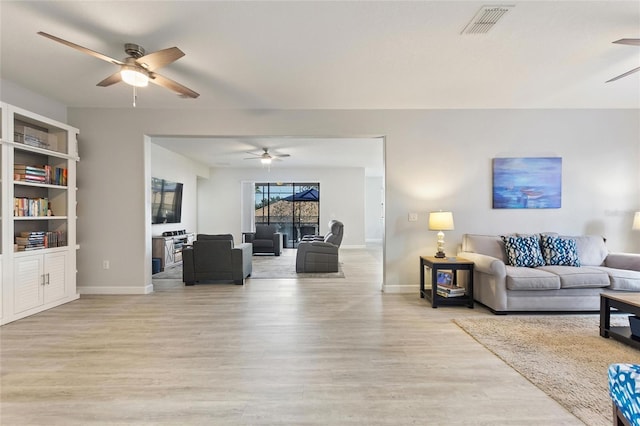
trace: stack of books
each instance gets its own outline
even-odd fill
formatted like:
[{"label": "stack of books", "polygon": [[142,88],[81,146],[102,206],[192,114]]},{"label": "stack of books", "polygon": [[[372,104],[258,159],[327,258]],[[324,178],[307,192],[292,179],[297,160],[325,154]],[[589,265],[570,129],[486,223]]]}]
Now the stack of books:
[{"label": "stack of books", "polygon": [[19,164],[14,164],[14,180],[19,181],[48,184],[50,180],[50,166],[35,166]]},{"label": "stack of books", "polygon": [[442,297],[450,298],[453,297],[460,297],[465,295],[465,288],[463,287],[454,286],[449,284],[437,284],[437,294]]},{"label": "stack of books", "polygon": [[49,184],[63,186],[67,186],[68,170],[65,168],[59,167],[55,167],[48,165],[34,165],[14,164],[14,180],[35,183]]},{"label": "stack of books", "polygon": [[44,249],[46,246],[46,232],[42,231],[35,231],[33,232],[21,232],[20,235],[15,237],[15,242],[17,246],[17,251],[27,251],[31,250]]},{"label": "stack of books", "polygon": [[15,237],[16,251],[27,251],[40,249],[66,246],[66,233],[59,231],[27,231],[25,232],[21,232]]}]

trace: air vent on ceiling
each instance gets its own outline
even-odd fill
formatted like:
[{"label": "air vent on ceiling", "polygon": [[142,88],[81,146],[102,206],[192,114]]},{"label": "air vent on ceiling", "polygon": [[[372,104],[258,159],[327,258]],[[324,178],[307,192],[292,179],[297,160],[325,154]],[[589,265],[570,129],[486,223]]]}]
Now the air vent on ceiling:
[{"label": "air vent on ceiling", "polygon": [[482,6],[476,14],[463,30],[461,34],[484,34],[491,30],[496,23],[510,10],[515,6],[510,5],[508,6]]}]

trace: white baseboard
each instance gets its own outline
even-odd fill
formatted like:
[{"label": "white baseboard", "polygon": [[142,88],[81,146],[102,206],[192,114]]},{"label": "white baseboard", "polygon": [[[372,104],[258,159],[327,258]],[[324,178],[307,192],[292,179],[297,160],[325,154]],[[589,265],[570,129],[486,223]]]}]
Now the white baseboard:
[{"label": "white baseboard", "polygon": [[419,290],[418,286],[414,285],[383,285],[382,290],[385,293],[414,293],[418,294]]},{"label": "white baseboard", "polygon": [[127,295],[144,294],[148,294],[153,292],[153,284],[149,284],[143,287],[135,287],[113,286],[78,286],[77,290],[79,294],[92,295]]},{"label": "white baseboard", "polygon": [[384,241],[381,239],[365,239],[366,244],[367,243],[374,244],[380,244]]}]

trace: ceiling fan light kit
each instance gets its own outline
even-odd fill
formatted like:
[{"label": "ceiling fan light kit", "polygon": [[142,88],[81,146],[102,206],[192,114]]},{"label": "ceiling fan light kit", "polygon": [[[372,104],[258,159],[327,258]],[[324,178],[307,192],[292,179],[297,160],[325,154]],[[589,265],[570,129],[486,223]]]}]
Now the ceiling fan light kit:
[{"label": "ceiling fan light kit", "polygon": [[128,84],[135,87],[144,87],[148,86],[149,78],[148,73],[145,71],[136,69],[136,68],[124,64],[120,73],[123,81]]}]

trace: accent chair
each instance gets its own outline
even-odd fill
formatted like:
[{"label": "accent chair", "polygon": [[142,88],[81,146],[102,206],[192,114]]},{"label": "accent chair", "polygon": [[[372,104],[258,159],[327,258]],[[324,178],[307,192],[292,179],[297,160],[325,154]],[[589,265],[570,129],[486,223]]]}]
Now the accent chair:
[{"label": "accent chair", "polygon": [[182,251],[183,259],[183,281],[187,286],[206,281],[232,281],[236,284],[243,285],[245,278],[250,276],[252,272],[252,246],[248,243],[244,243],[234,246],[232,234],[214,235],[198,234],[192,246],[185,246]]},{"label": "accent chair", "polygon": [[275,225],[256,225],[256,231],[252,233],[244,233],[245,243],[251,243],[253,246],[253,253],[270,253],[276,256],[280,256],[283,246],[283,241],[282,234],[278,232]]}]

